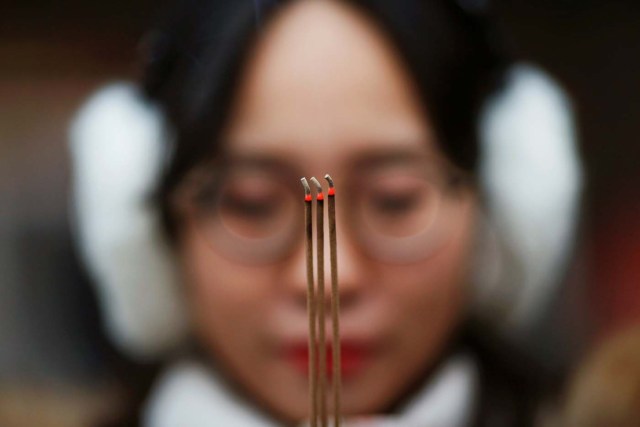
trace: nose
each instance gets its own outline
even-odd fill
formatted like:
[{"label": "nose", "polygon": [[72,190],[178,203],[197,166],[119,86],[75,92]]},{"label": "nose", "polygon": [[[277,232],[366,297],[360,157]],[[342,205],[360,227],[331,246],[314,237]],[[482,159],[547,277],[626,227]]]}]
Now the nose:
[{"label": "nose", "polygon": [[[349,238],[348,233],[337,230],[336,243],[336,265],[332,266],[337,270],[337,285],[340,302],[341,310],[349,310],[356,305],[366,290],[365,284],[367,283],[366,274],[368,270],[365,265],[367,261],[362,255],[353,241]],[[329,245],[327,243],[325,253],[325,280],[327,288],[332,286],[331,278],[330,251]]]},{"label": "nose", "polygon": [[[365,265],[367,261],[347,231],[343,229],[338,215],[338,220],[336,224],[336,262],[338,293],[340,300],[341,311],[349,310],[357,305],[366,289],[367,280],[366,275],[369,270]],[[305,242],[301,242],[293,256],[287,260],[286,272],[283,272],[288,291],[293,298],[300,307],[306,307],[307,289],[307,264]],[[325,302],[328,308],[331,300],[332,282],[330,243],[328,223],[325,218],[324,225],[324,274]],[[312,260],[314,285],[316,289],[318,285],[317,252],[317,237],[315,219],[314,214],[314,229],[312,245]]]}]

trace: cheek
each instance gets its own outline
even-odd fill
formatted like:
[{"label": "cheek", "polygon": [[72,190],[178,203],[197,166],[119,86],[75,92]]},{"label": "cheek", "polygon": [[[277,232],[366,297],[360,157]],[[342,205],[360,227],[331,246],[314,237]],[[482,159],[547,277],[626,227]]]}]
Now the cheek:
[{"label": "cheek", "polygon": [[259,402],[288,418],[300,419],[305,415],[307,400],[307,389],[306,380],[291,369],[284,369],[280,354],[278,320],[274,314],[280,309],[286,292],[280,284],[282,272],[277,266],[253,267],[227,259],[217,254],[198,234],[185,227],[180,243],[180,253],[194,330],[199,343],[211,358],[243,389]]},{"label": "cheek", "polygon": [[408,344],[400,347],[406,350],[410,349],[416,360],[429,360],[439,354],[463,315],[467,302],[466,275],[467,253],[459,248],[447,248],[448,250],[410,271],[405,272],[404,286],[392,287],[390,298],[395,301],[395,313],[403,343]]},{"label": "cheek", "polygon": [[396,383],[388,386],[387,390],[400,389],[421,377],[421,373],[427,369],[443,354],[465,313],[465,309],[468,302],[468,290],[466,286],[473,231],[471,220],[463,226],[462,238],[454,239],[436,255],[422,262],[406,266],[386,267],[381,271],[385,286],[380,286],[380,298],[386,300],[386,306],[389,311],[393,332],[393,343],[386,359],[389,369],[394,369]]},{"label": "cheek", "polygon": [[[406,394],[416,383],[424,378],[426,373],[446,351],[464,314],[467,303],[466,283],[472,243],[474,215],[469,215],[459,225],[460,233],[432,257],[418,263],[399,265],[370,263],[361,269],[367,277],[362,287],[361,310],[371,310],[365,326],[375,325],[375,329],[383,338],[384,343],[369,369],[354,382],[344,382],[344,407],[356,413],[374,412],[388,407]],[[343,312],[343,320],[349,320],[349,312],[347,308]],[[353,311],[358,310],[354,303]]]},{"label": "cheek", "polygon": [[463,309],[467,302],[468,289],[467,284],[470,266],[471,251],[475,229],[476,208],[472,205],[460,220],[457,226],[458,231],[452,239],[433,256],[418,263],[389,269],[386,275],[402,285],[387,287],[389,297],[395,300],[395,306],[399,308],[406,307],[410,308],[414,317],[413,323],[420,325],[419,321],[434,321],[436,317],[451,318],[453,314],[462,315]]},{"label": "cheek", "polygon": [[393,305],[398,308],[407,307],[412,308],[415,314],[424,319],[434,317],[437,313],[457,311],[464,302],[466,291],[465,283],[468,275],[469,255],[467,245],[460,241],[452,241],[443,251],[429,259],[417,264],[396,269],[392,276],[400,285],[388,287],[390,297],[397,302]]},{"label": "cheek", "polygon": [[[247,351],[253,346],[259,345],[258,335],[260,322],[269,306],[265,301],[270,301],[272,288],[269,273],[226,259],[215,252],[195,230],[186,226],[180,241],[180,254],[192,319],[196,333],[205,346],[215,353],[219,350],[226,352]],[[229,354],[230,358],[234,358],[235,354]]]}]

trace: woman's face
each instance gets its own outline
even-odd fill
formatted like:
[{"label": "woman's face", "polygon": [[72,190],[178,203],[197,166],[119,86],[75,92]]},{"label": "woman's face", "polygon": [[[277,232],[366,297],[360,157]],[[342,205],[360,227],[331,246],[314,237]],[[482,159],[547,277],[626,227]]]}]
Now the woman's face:
[{"label": "woman's face", "polygon": [[[353,204],[373,190],[391,194],[390,214],[392,234],[394,209],[403,209],[404,197],[420,186],[413,174],[416,159],[441,159],[430,122],[405,71],[381,33],[359,13],[336,1],[307,0],[293,3],[278,16],[260,40],[246,68],[225,134],[226,150],[232,158],[252,159],[248,172],[239,174],[230,191],[236,202],[260,206],[265,197],[282,198],[288,187],[270,184],[270,172],[259,170],[262,164],[277,165],[276,172],[293,171],[291,183],[299,193],[299,216],[291,223],[300,229],[287,251],[266,263],[230,255],[222,241],[210,241],[197,220],[185,219],[180,230],[179,247],[196,333],[203,346],[238,384],[259,403],[285,420],[300,420],[308,415],[308,387],[306,365],[307,328],[305,255],[302,223],[303,190],[298,181],[301,175],[322,177],[329,172],[336,181],[337,229],[343,359],[343,410],[345,415],[383,412],[406,393],[442,353],[462,315],[466,301],[464,285],[475,216],[475,201],[472,190],[456,190],[456,212],[448,217],[449,239],[432,249],[427,257],[403,254],[397,261],[380,256],[389,246],[379,242],[364,242],[357,230],[364,222],[349,220]],[[402,236],[388,242],[403,244]],[[365,212],[360,220],[372,217]],[[375,206],[365,201],[360,206]]]}]

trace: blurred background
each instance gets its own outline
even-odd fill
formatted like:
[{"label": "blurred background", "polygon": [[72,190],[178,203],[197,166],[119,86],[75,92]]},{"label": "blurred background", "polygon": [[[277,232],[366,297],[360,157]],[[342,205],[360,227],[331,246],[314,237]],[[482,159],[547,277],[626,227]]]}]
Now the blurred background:
[{"label": "blurred background", "polygon": [[[108,2],[23,0],[0,6],[0,426],[87,425],[92,415],[110,410],[123,399],[113,374],[125,363],[100,332],[100,317],[92,291],[74,248],[69,213],[69,164],[66,131],[75,111],[92,91],[109,81],[138,79],[139,71],[138,53],[145,31],[153,24],[164,2],[112,0]],[[640,143],[640,3],[636,1],[554,0],[501,0],[492,2],[492,16],[518,56],[541,65],[563,84],[574,101],[587,180],[576,260],[568,271],[565,286],[550,308],[545,325],[532,332],[531,341],[542,359],[559,370],[569,366],[594,344],[631,323],[640,321]]]}]

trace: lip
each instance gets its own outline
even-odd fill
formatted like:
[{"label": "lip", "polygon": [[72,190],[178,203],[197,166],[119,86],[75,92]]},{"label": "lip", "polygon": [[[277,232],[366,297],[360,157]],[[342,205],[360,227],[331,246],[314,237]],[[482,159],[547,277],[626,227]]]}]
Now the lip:
[{"label": "lip", "polygon": [[[344,380],[355,376],[363,370],[373,357],[373,346],[365,343],[352,341],[342,341],[340,347],[341,354],[340,361],[341,375]],[[286,347],[284,354],[285,360],[297,371],[301,374],[308,376],[309,372],[309,351],[307,343],[296,343]],[[333,364],[333,352],[331,344],[327,344],[326,348],[327,374],[327,378],[333,375],[334,362]]]}]

